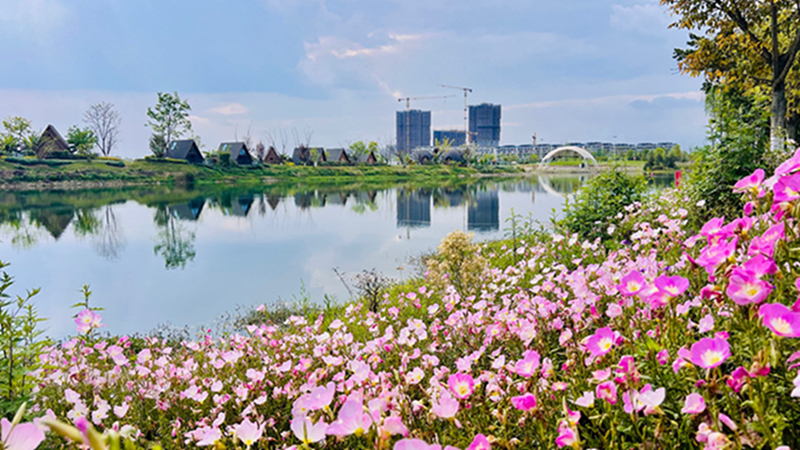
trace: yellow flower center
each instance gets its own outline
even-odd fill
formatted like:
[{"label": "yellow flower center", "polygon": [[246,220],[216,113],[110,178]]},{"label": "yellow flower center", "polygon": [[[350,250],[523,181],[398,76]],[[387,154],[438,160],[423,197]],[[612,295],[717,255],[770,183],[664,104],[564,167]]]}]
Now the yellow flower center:
[{"label": "yellow flower center", "polygon": [[627,282],[627,288],[629,292],[638,292],[641,288],[642,287],[640,283],[632,281]]},{"label": "yellow flower center", "polygon": [[610,349],[613,345],[612,339],[608,338],[604,338],[599,341],[598,346],[601,350],[606,351],[610,350]]},{"label": "yellow flower center", "polygon": [[710,350],[703,354],[702,360],[706,366],[710,366],[715,365],[724,359],[722,353],[718,351],[712,351]]},{"label": "yellow flower center", "polygon": [[775,318],[770,321],[771,326],[777,333],[782,334],[791,334],[792,330],[791,325],[787,321],[782,318]]},{"label": "yellow flower center", "polygon": [[468,385],[462,383],[458,385],[456,389],[460,396],[465,396],[469,394],[469,389]]}]

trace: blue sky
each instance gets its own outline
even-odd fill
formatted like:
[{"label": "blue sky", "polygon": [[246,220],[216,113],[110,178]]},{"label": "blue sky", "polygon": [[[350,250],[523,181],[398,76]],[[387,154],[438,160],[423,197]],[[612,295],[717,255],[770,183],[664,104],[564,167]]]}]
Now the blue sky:
[{"label": "blue sky", "polygon": [[[0,0],[0,116],[21,115],[31,118],[39,129],[51,122],[62,130],[81,121],[82,112],[92,103],[105,100],[116,104],[123,117],[122,141],[116,154],[131,157],[147,154],[146,108],[154,103],[157,91],[177,91],[191,102],[194,129],[208,148],[243,134],[249,128],[254,138],[266,140],[279,128],[288,130],[290,147],[294,145],[291,130],[313,130],[312,145],[339,146],[361,139],[388,144],[394,140],[394,111],[401,107],[395,97],[459,94],[436,86],[440,83],[473,87],[470,103],[491,102],[503,104],[502,144],[528,143],[535,132],[543,143],[592,140],[628,142],[672,140],[687,146],[703,144],[706,124],[699,80],[680,75],[671,54],[686,41],[686,32],[666,29],[670,19],[656,0],[199,0]],[[462,99],[417,101],[412,107],[432,110],[434,129],[463,127]]]}]

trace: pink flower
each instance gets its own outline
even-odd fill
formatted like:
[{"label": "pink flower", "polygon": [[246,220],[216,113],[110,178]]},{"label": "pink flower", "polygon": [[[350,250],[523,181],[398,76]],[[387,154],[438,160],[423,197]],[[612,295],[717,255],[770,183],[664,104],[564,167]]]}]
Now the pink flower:
[{"label": "pink flower", "polygon": [[777,182],[773,188],[774,195],[773,202],[776,203],[789,202],[800,198],[800,174],[796,174],[788,177],[783,177]]},{"label": "pink flower", "polygon": [[712,369],[717,367],[723,363],[727,358],[731,356],[729,344],[726,340],[715,338],[704,338],[693,344],[691,348],[691,362],[696,365],[706,369]]},{"label": "pink flower", "polygon": [[600,384],[596,387],[596,397],[599,399],[605,400],[612,405],[616,404],[617,400],[617,388],[616,384],[612,381],[607,381]]},{"label": "pink flower", "polygon": [[733,190],[735,192],[743,192],[749,190],[753,190],[757,191],[764,179],[765,174],[764,170],[759,168],[752,174],[743,178],[736,183]]},{"label": "pink flower", "polygon": [[785,161],[776,168],[775,173],[776,176],[789,174],[800,168],[800,149],[798,149],[792,157]]},{"label": "pink flower", "polygon": [[693,393],[688,395],[685,401],[685,404],[681,411],[685,414],[699,414],[703,412],[706,408],[705,402],[703,396],[697,393]]},{"label": "pink flower", "polygon": [[762,318],[763,324],[771,330],[778,336],[795,338],[800,337],[800,313],[794,312],[784,305],[777,303],[765,304],[759,308],[759,316]]},{"label": "pink flower", "polygon": [[558,448],[562,448],[568,446],[572,446],[578,442],[578,437],[577,433],[566,421],[562,421],[559,425],[558,432],[559,433],[556,439],[556,444]]},{"label": "pink flower", "polygon": [[383,434],[394,435],[401,435],[405,437],[408,436],[409,432],[408,428],[404,425],[400,416],[393,415],[393,416],[388,417],[384,420],[382,428]]},{"label": "pink flower", "polygon": [[13,427],[11,422],[4,418],[0,422],[0,426],[2,429],[2,436],[3,448],[6,450],[35,450],[45,438],[44,432],[33,423],[20,423]]},{"label": "pink flower", "polygon": [[640,390],[637,400],[638,405],[637,410],[643,408],[645,415],[653,414],[656,410],[663,402],[665,399],[666,392],[664,387],[653,390],[651,386],[648,384]]},{"label": "pink flower", "polygon": [[330,425],[326,430],[327,434],[342,437],[354,434],[359,437],[368,430],[372,423],[370,416],[364,412],[363,401],[360,394],[353,393],[347,399],[340,410],[337,420]]},{"label": "pink flower", "polygon": [[658,289],[659,291],[667,294],[671,297],[676,297],[684,293],[689,288],[689,280],[680,276],[668,276],[662,275],[655,279],[654,284]]},{"label": "pink flower", "polygon": [[486,436],[479,434],[475,436],[472,442],[465,450],[491,450],[491,446]]},{"label": "pink flower", "polygon": [[732,271],[726,291],[726,293],[737,305],[757,304],[762,302],[771,293],[773,286],[769,283],[758,278],[754,272],[740,268],[737,268]]},{"label": "pink flower", "polygon": [[101,327],[101,315],[95,312],[88,309],[83,309],[77,316],[74,321],[77,326],[77,331],[80,333],[86,333],[92,330],[92,329]]},{"label": "pink flower", "polygon": [[315,388],[308,396],[304,405],[308,410],[312,411],[321,409],[329,405],[332,401],[336,390],[335,387],[335,383],[329,382],[326,386],[322,387],[322,386]]},{"label": "pink flower", "polygon": [[440,418],[445,419],[454,418],[459,409],[459,402],[448,395],[445,395],[439,398],[438,402],[433,402],[431,410],[434,414]]},{"label": "pink flower", "polygon": [[511,398],[512,405],[518,410],[525,411],[529,411],[535,408],[537,403],[534,395],[530,393],[526,393],[520,396],[516,396]]},{"label": "pink flower", "polygon": [[594,406],[595,397],[594,393],[590,391],[586,391],[578,398],[573,402],[577,405],[583,407],[590,408]]},{"label": "pink flower", "polygon": [[199,447],[206,446],[214,446],[222,437],[222,433],[220,429],[216,427],[209,427],[207,426],[197,430],[193,433],[196,437],[197,441],[196,445]]},{"label": "pink flower", "polygon": [[592,336],[590,336],[586,342],[587,347],[594,357],[598,357],[607,354],[615,344],[616,337],[614,331],[609,327],[599,328]]},{"label": "pink flower", "polygon": [[540,364],[540,357],[539,353],[534,350],[528,350],[523,355],[523,359],[516,362],[515,369],[516,373],[521,376],[525,377],[529,377],[533,375]]},{"label": "pink flower", "polygon": [[721,241],[703,248],[699,257],[694,261],[699,265],[705,268],[709,274],[713,274],[714,268],[720,264],[732,255],[736,249],[738,241],[738,238],[734,238],[729,242]]},{"label": "pink flower", "polygon": [[717,217],[709,220],[701,229],[700,234],[707,237],[711,237],[719,233],[724,225],[725,221],[724,217]]},{"label": "pink flower", "polygon": [[430,450],[432,446],[428,444],[424,441],[419,439],[402,439],[395,443],[393,450]]},{"label": "pink flower", "polygon": [[245,418],[241,423],[232,427],[237,438],[249,449],[252,445],[254,443],[261,439],[263,432],[263,425],[251,422],[249,419]]},{"label": "pink flower", "polygon": [[469,397],[474,392],[474,380],[471,375],[462,373],[457,373],[448,377],[448,386],[458,399],[464,399]]},{"label": "pink flower", "polygon": [[620,283],[617,287],[618,291],[624,296],[632,296],[640,293],[646,288],[646,281],[640,272],[634,270],[623,276]]},{"label": "pink flower", "polygon": [[328,425],[322,420],[315,424],[306,416],[298,416],[293,419],[290,426],[295,436],[306,445],[322,441],[326,439],[326,432]]}]

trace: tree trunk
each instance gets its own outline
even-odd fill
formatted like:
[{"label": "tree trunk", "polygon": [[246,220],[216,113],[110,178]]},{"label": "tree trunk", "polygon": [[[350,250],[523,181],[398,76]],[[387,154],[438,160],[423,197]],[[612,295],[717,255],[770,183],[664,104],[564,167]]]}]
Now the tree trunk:
[{"label": "tree trunk", "polygon": [[782,150],[786,136],[787,100],[785,89],[785,83],[782,82],[775,85],[772,94],[770,140],[770,146],[773,151]]}]

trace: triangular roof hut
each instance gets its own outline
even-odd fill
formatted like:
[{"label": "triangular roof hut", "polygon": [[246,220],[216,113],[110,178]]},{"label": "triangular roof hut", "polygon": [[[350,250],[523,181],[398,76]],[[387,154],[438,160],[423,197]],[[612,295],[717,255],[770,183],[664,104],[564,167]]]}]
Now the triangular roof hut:
[{"label": "triangular roof hut", "polygon": [[264,164],[282,164],[282,159],[277,153],[277,152],[273,146],[270,146],[264,158]]},{"label": "triangular roof hut", "polygon": [[223,153],[225,152],[230,154],[230,161],[235,162],[239,165],[251,165],[253,161],[253,158],[244,142],[231,142],[227,143],[221,143],[219,149],[219,153]]},{"label": "triangular roof hut", "polygon": [[417,150],[411,153],[411,160],[418,164],[430,164],[433,160],[433,154],[428,150]]},{"label": "triangular roof hut", "polygon": [[357,161],[360,165],[361,164],[373,165],[377,163],[377,159],[373,151],[367,151],[367,152],[358,156]]},{"label": "triangular roof hut", "polygon": [[327,151],[327,161],[345,163],[350,164],[350,159],[346,152],[345,148],[335,148]]},{"label": "triangular roof hut", "polygon": [[449,150],[441,157],[443,162],[448,163],[456,164],[460,164],[464,162],[463,154],[461,151],[454,149]]},{"label": "triangular roof hut", "polygon": [[172,159],[185,160],[191,163],[203,163],[204,158],[195,141],[190,139],[191,140],[176,140],[170,142],[167,148],[166,157]]},{"label": "triangular roof hut", "polygon": [[47,153],[56,152],[69,152],[70,146],[53,125],[49,124],[44,130],[41,135],[42,142],[42,146],[47,148]]}]

